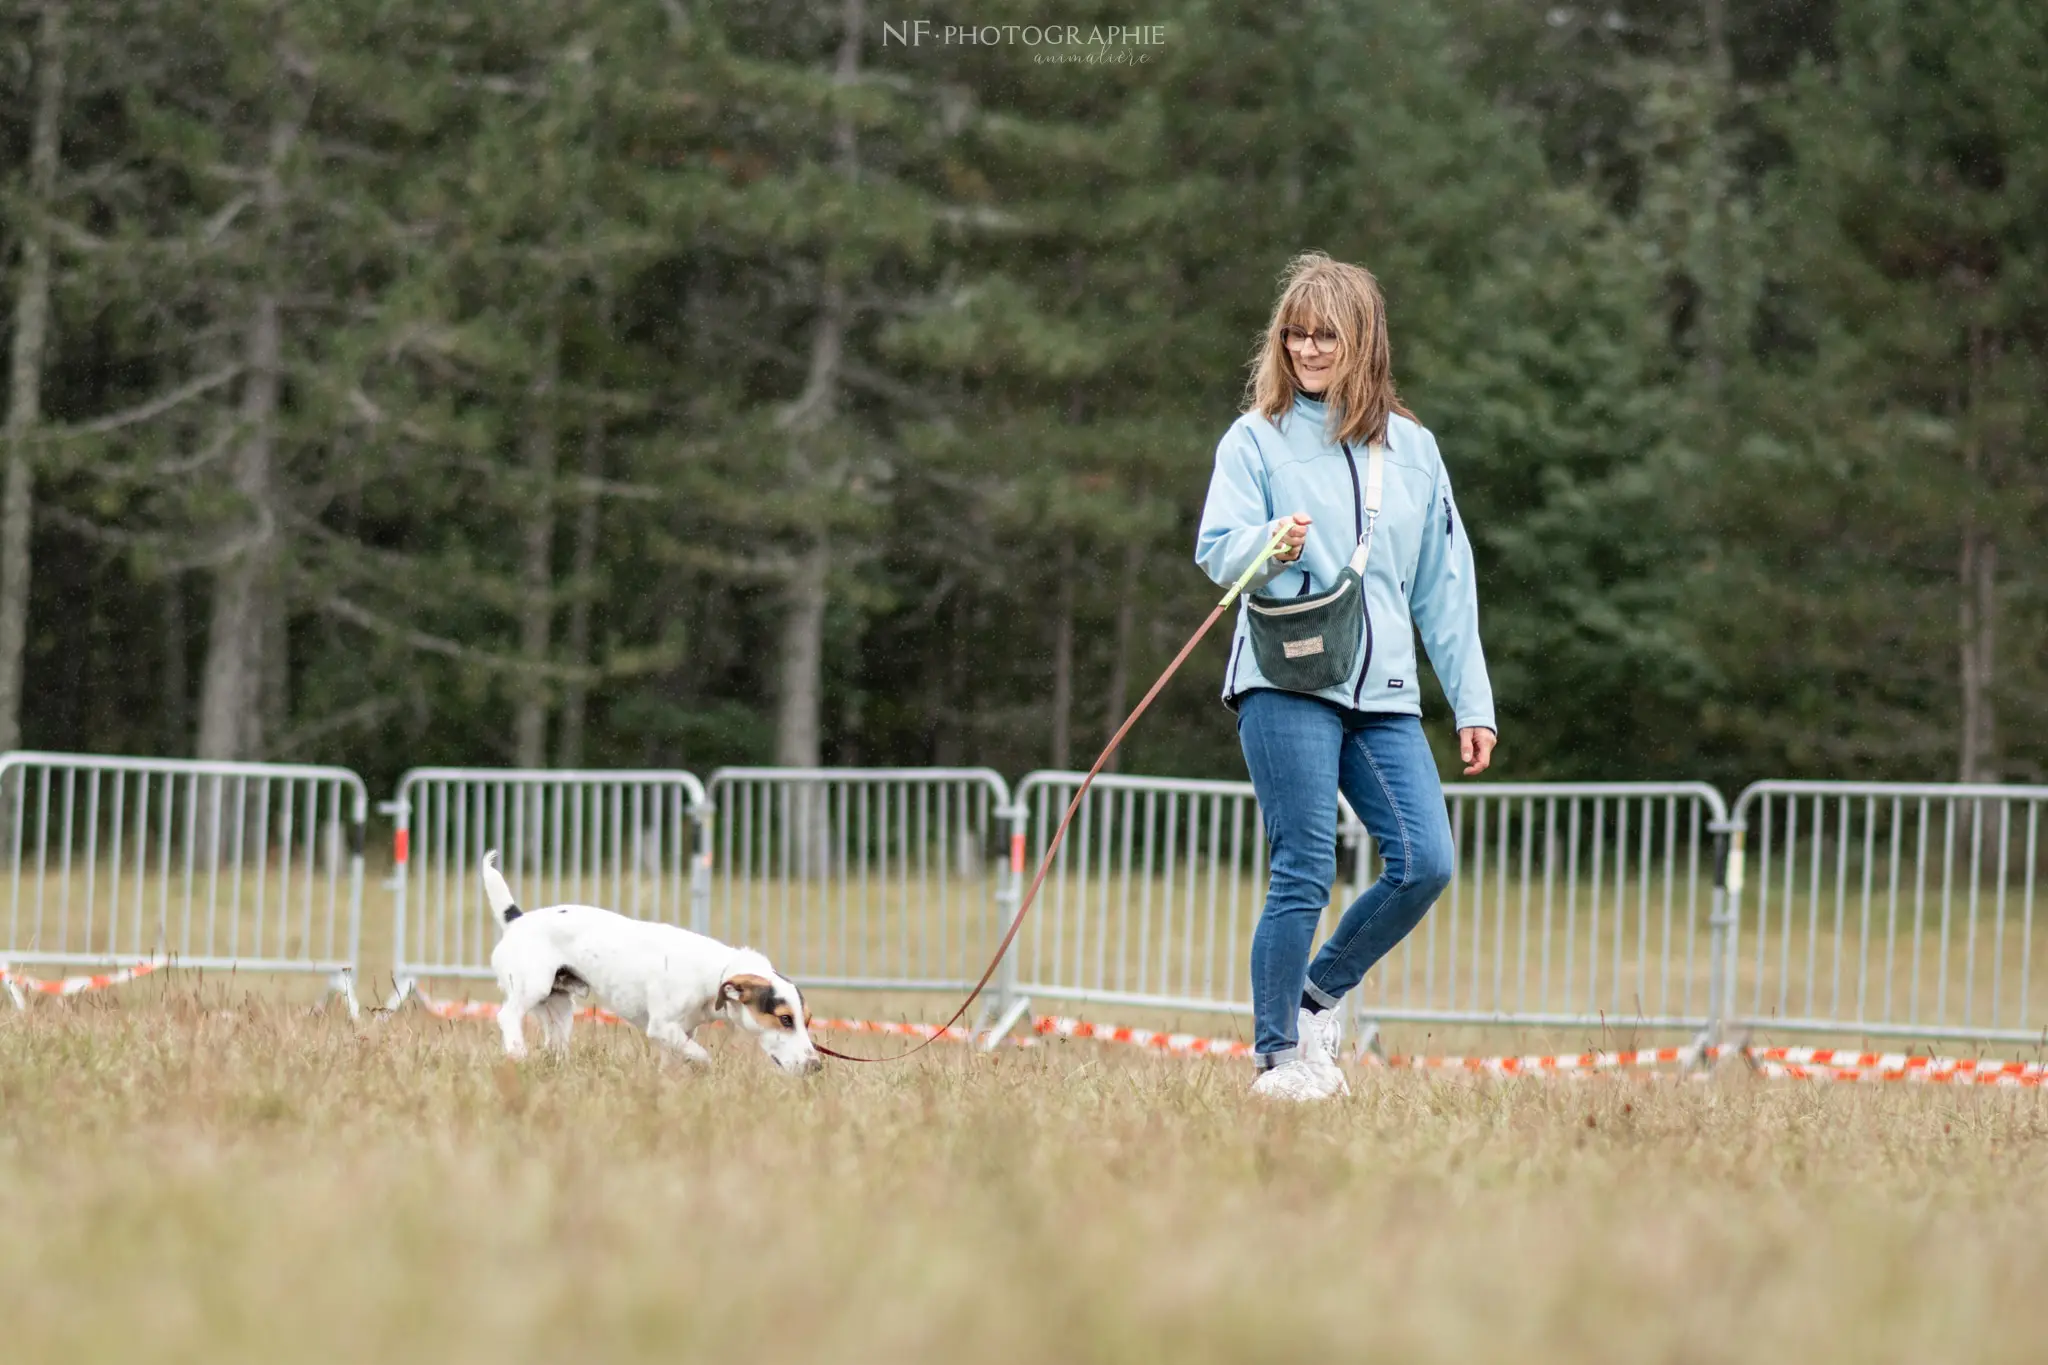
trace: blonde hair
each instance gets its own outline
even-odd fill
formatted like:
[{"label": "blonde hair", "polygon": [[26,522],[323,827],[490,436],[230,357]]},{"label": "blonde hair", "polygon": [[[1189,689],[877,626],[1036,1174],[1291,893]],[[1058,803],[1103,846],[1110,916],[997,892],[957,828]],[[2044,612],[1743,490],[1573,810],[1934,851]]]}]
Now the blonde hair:
[{"label": "blonde hair", "polygon": [[1398,397],[1391,372],[1391,354],[1384,299],[1374,276],[1362,267],[1338,262],[1318,250],[1294,256],[1282,276],[1282,288],[1247,383],[1247,408],[1275,422],[1293,406],[1296,390],[1292,362],[1281,336],[1284,327],[1334,330],[1339,337],[1334,379],[1321,397],[1329,405],[1333,439],[1356,443],[1384,442],[1390,413],[1415,418]]}]

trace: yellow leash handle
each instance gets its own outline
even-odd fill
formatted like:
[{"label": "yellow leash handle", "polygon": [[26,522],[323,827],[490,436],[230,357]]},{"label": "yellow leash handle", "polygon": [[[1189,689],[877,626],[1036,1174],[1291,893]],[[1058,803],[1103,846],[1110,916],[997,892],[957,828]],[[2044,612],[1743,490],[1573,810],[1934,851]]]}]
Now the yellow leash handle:
[{"label": "yellow leash handle", "polygon": [[1283,526],[1233,585],[1219,603],[1219,607],[1227,607],[1241,594],[1252,578],[1266,561],[1278,553],[1285,543],[1288,527]]}]

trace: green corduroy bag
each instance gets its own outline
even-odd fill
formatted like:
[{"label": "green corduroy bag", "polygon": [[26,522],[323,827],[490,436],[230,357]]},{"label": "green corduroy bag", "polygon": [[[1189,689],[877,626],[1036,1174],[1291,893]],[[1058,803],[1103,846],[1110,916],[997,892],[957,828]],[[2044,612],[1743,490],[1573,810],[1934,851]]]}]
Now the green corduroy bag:
[{"label": "green corduroy bag", "polygon": [[1384,451],[1380,443],[1370,445],[1364,499],[1363,529],[1356,550],[1334,586],[1325,592],[1300,597],[1248,596],[1249,629],[1255,660],[1266,681],[1279,689],[1315,693],[1344,683],[1359,664],[1361,647],[1369,668],[1372,645],[1371,624],[1364,606],[1363,575],[1381,503]]}]

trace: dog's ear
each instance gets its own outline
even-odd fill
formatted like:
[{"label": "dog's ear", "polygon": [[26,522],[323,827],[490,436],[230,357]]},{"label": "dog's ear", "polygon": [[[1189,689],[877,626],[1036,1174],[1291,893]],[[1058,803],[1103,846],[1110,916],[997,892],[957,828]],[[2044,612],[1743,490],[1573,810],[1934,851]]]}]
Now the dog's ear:
[{"label": "dog's ear", "polygon": [[740,1004],[759,1009],[765,996],[772,994],[772,984],[761,976],[749,973],[741,973],[728,978],[721,983],[719,994],[720,1005]]}]

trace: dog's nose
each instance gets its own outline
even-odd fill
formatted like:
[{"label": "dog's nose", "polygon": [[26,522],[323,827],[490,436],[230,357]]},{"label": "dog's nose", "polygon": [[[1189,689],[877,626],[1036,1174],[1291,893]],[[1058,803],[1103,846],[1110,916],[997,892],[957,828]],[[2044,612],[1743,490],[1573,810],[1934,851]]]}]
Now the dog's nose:
[{"label": "dog's nose", "polygon": [[824,1063],[822,1057],[814,1053],[805,1059],[801,1068],[801,1074],[813,1074],[823,1069]]}]

